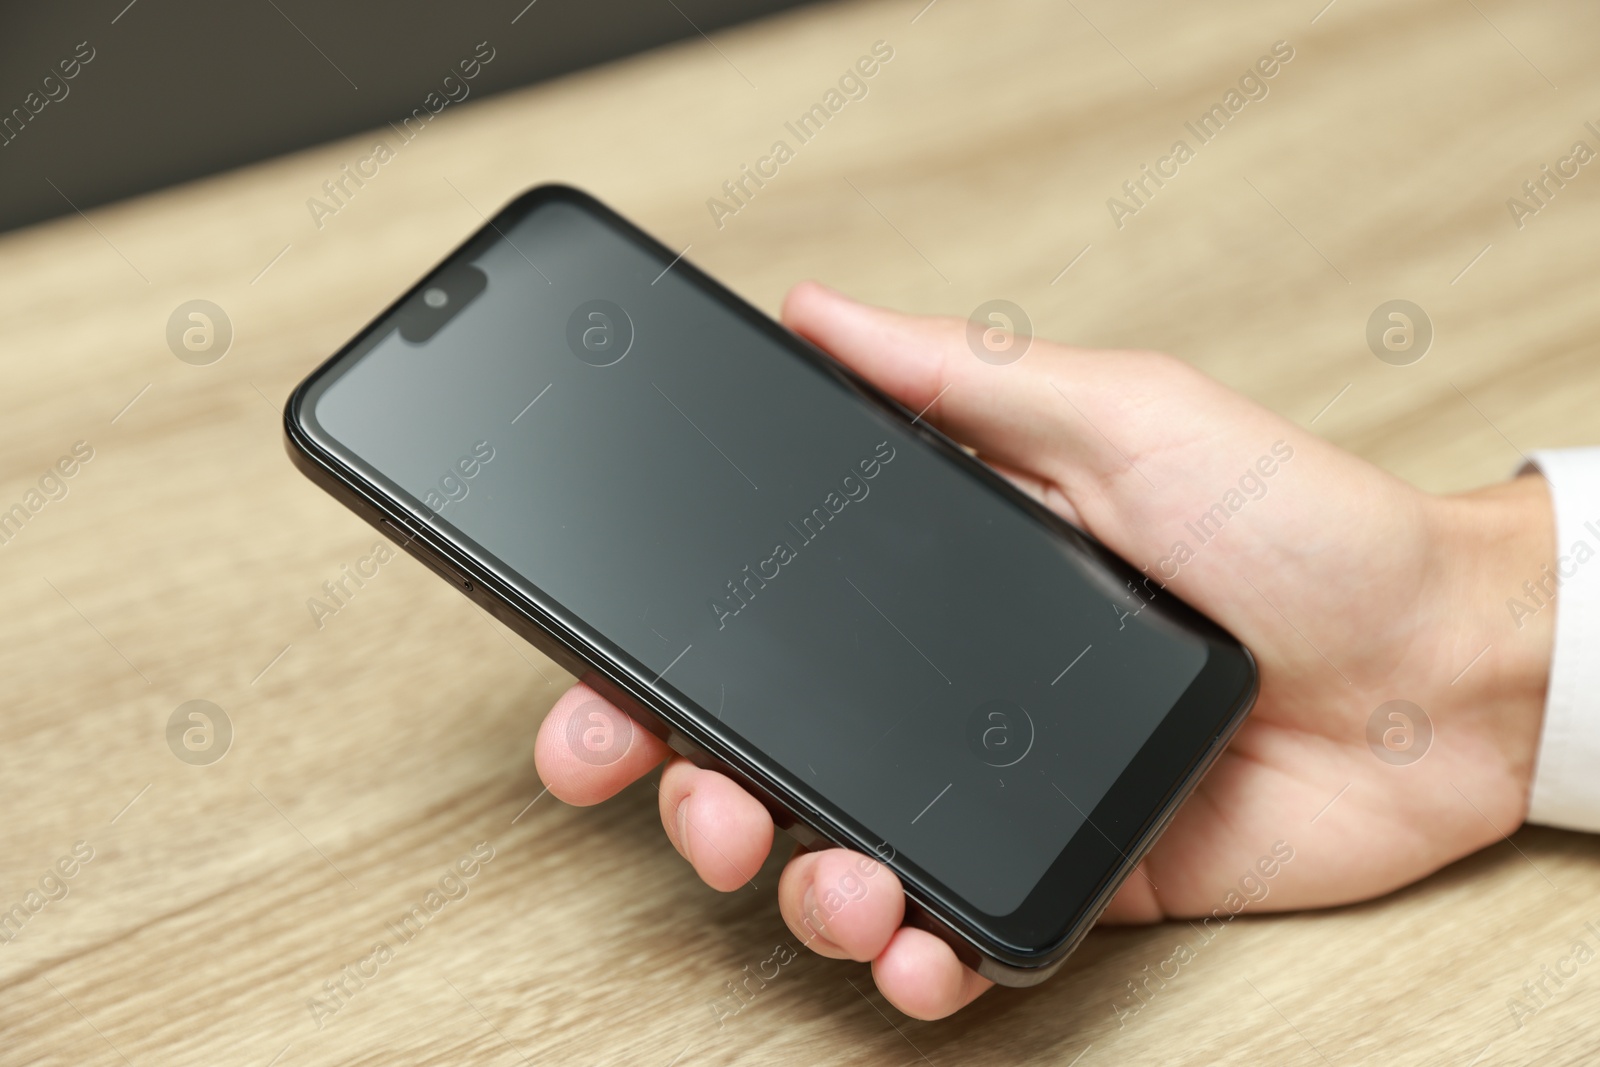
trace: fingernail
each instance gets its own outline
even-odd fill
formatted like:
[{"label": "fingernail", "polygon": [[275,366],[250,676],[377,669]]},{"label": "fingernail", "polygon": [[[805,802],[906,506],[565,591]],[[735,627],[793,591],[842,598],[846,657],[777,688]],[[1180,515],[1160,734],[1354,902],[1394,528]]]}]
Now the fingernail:
[{"label": "fingernail", "polygon": [[690,798],[686,795],[676,808],[677,837],[680,851],[692,864],[692,858],[690,854],[688,828],[688,817],[687,806]]},{"label": "fingernail", "polygon": [[815,891],[813,886],[808,884],[803,893],[802,904],[801,926],[810,932],[807,941],[822,935],[822,924],[814,923],[813,916],[817,916]]}]

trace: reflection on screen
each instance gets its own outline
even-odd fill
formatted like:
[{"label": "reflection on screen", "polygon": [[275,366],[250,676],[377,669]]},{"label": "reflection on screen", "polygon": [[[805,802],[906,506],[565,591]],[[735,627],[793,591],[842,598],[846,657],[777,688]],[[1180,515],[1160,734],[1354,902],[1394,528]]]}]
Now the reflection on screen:
[{"label": "reflection on screen", "polygon": [[1205,644],[1157,619],[1134,591],[1115,588],[1054,535],[906,429],[736,316],[677,271],[578,208],[560,202],[537,208],[474,262],[488,277],[487,289],[425,344],[389,332],[325,391],[313,415],[329,434],[693,702],[713,727],[746,740],[780,764],[797,788],[811,788],[984,912],[1004,916],[1020,904],[1206,662]]}]

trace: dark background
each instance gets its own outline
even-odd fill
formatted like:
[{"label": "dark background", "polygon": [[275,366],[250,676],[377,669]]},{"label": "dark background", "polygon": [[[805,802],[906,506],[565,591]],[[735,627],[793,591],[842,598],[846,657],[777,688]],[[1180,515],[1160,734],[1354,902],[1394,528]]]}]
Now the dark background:
[{"label": "dark background", "polygon": [[[9,5],[0,28],[0,117],[20,107],[30,118],[19,137],[0,148],[0,230],[7,230],[333,139],[407,116],[483,40],[495,49],[495,58],[471,83],[471,100],[797,5],[802,0],[535,0],[457,0],[448,4],[421,0],[359,0],[336,5],[305,0],[94,0],[89,3]],[[85,40],[96,56],[69,82],[67,96],[31,116],[23,99]]]}]

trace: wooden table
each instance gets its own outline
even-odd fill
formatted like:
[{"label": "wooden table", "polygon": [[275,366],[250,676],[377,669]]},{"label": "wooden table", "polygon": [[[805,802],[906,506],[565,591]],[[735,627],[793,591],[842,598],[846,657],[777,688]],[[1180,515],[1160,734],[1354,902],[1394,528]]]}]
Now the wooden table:
[{"label": "wooden table", "polygon": [[[567,679],[408,557],[392,561],[319,628],[307,606],[376,536],[291,469],[280,442],[280,407],[293,384],[516,191],[555,178],[591,189],[767,310],[806,276],[906,310],[965,314],[992,296],[1017,301],[1041,334],[1090,344],[1162,348],[1427,489],[1454,490],[1504,477],[1530,448],[1596,442],[1600,164],[1585,166],[1519,227],[1506,202],[1600,125],[1593,5],[1496,0],[1203,5],[899,0],[822,6],[444,113],[407,145],[390,129],[0,238],[0,510],[20,502],[77,442],[93,453],[0,549],[4,686],[0,909],[23,905],[26,924],[0,951],[0,1064],[904,1064],[1590,1063],[1600,1042],[1600,962],[1580,970],[1518,1027],[1508,1004],[1600,916],[1600,862],[1592,838],[1530,828],[1404,892],[1357,908],[1233,923],[1135,1015],[1118,1021],[1128,981],[1198,937],[1187,924],[1097,933],[1057,978],[1031,991],[998,991],[952,1020],[919,1024],[887,1007],[862,966],[804,957],[721,1029],[708,1005],[787,934],[774,907],[775,859],[748,889],[723,897],[700,886],[661,835],[648,781],[600,809],[573,810],[544,795],[532,763],[533,732]],[[1380,362],[1364,340],[1369,314],[1396,297],[1420,304],[1436,329],[1430,353],[1409,367]],[[191,366],[168,349],[168,315],[191,298],[223,307],[235,336],[221,361]],[[784,130],[881,39],[894,57],[806,144]],[[184,763],[167,725],[190,699],[220,706],[233,734],[220,762]],[[1186,129],[1282,39],[1294,54],[1209,142]],[[706,202],[781,138],[795,156],[719,229]],[[395,155],[318,227],[306,202],[378,140]],[[484,31],[491,43],[539,31],[538,12]],[[1170,174],[1134,202],[1121,190],[1146,164]],[[416,904],[430,920],[407,941],[393,931]],[[1286,812],[1284,837],[1313,841],[1317,826]],[[1179,138],[1193,158],[1161,164]]]}]

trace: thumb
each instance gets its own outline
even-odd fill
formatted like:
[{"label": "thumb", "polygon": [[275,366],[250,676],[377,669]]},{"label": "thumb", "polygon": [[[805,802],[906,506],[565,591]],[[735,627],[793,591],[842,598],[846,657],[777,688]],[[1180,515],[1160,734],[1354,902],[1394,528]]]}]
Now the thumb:
[{"label": "thumb", "polygon": [[998,366],[979,359],[968,342],[968,320],[911,316],[863,304],[817,283],[804,282],[790,290],[781,312],[785,324],[932,424],[978,452],[995,465],[1030,479],[1059,482],[1061,460],[1072,463],[1076,475],[1111,475],[1127,471],[1130,462],[1084,421],[1072,398],[1084,388],[1080,373],[1098,354],[1033,340],[1018,361]]},{"label": "thumb", "polygon": [[[784,323],[917,413],[924,410],[945,390],[960,354],[956,351],[958,320],[915,317],[860,303],[818,283],[807,280],[790,289],[781,311]],[[929,420],[942,415],[950,409],[942,406],[927,413]]]}]

